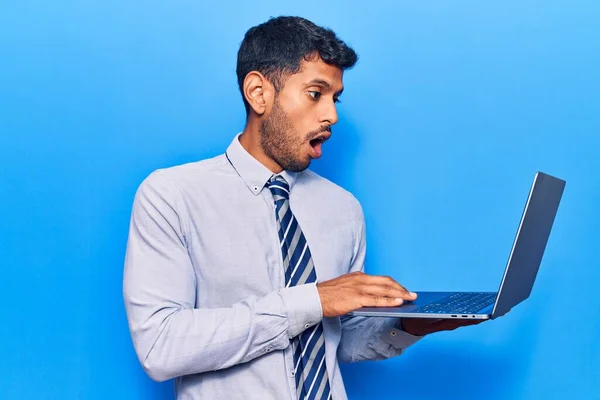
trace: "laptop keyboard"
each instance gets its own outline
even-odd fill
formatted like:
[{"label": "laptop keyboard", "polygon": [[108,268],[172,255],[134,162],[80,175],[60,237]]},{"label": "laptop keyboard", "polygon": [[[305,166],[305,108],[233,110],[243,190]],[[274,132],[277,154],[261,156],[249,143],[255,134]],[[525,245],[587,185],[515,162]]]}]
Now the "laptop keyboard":
[{"label": "laptop keyboard", "polygon": [[486,307],[494,303],[496,297],[496,293],[460,293],[456,293],[436,302],[428,304],[412,312],[419,313],[452,314],[476,313]]}]

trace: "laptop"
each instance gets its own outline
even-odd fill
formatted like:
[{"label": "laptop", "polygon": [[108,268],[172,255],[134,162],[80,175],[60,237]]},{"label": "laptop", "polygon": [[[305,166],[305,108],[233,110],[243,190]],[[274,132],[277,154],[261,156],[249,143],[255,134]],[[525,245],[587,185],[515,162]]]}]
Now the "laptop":
[{"label": "laptop", "polygon": [[538,171],[534,178],[501,282],[498,292],[417,292],[418,296],[415,301],[407,301],[399,307],[365,307],[354,311],[350,315],[367,316],[449,319],[493,319],[501,316],[529,297],[539,268],[556,215],[566,182],[561,179]]}]

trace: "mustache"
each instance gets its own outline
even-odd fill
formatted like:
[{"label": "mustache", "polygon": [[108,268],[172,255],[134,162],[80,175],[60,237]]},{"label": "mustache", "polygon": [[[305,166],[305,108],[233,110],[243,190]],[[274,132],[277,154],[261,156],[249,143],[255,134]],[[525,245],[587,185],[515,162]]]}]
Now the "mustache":
[{"label": "mustache", "polygon": [[311,140],[316,137],[320,135],[322,133],[327,132],[331,133],[332,130],[330,125],[326,125],[314,131],[310,132],[307,136],[308,139]]}]

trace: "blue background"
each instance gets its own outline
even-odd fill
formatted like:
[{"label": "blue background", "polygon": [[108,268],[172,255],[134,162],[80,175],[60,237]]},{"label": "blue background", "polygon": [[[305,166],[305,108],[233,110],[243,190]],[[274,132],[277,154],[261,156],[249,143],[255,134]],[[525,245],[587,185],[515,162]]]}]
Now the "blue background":
[{"label": "blue background", "polygon": [[357,67],[346,74],[338,127],[313,169],[353,192],[363,204],[368,230],[367,271],[392,275],[412,290],[497,290],[533,175],[538,169],[567,180],[567,187],[532,296],[505,317],[470,328],[430,336],[396,359],[344,366],[346,386],[351,399],[559,399],[600,399],[599,211],[600,89],[600,3],[593,1],[324,2],[265,3],[173,1],[2,1],[0,10],[0,399],[171,399],[172,383],[151,382],[137,362],[129,336],[121,293],[123,260],[131,205],[136,187],[153,169],[219,155],[244,124],[244,112],[235,77],[236,52],[246,30],[274,15],[300,15],[334,29],[361,57]]}]

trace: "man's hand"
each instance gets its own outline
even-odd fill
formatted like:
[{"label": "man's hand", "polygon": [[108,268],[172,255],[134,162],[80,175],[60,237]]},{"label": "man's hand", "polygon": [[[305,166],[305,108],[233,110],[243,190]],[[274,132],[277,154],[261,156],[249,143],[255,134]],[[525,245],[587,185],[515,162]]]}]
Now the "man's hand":
[{"label": "man's hand", "polygon": [[416,299],[416,294],[410,292],[390,277],[369,275],[359,272],[353,272],[328,281],[317,284],[324,317],[332,317],[344,315],[357,309],[363,307],[373,307],[398,306],[402,304],[405,299],[411,301]]},{"label": "man's hand", "polygon": [[479,324],[486,320],[476,319],[469,320],[465,319],[440,319],[418,318],[401,318],[401,327],[403,331],[416,336],[423,336],[431,333],[454,330],[459,327]]}]

